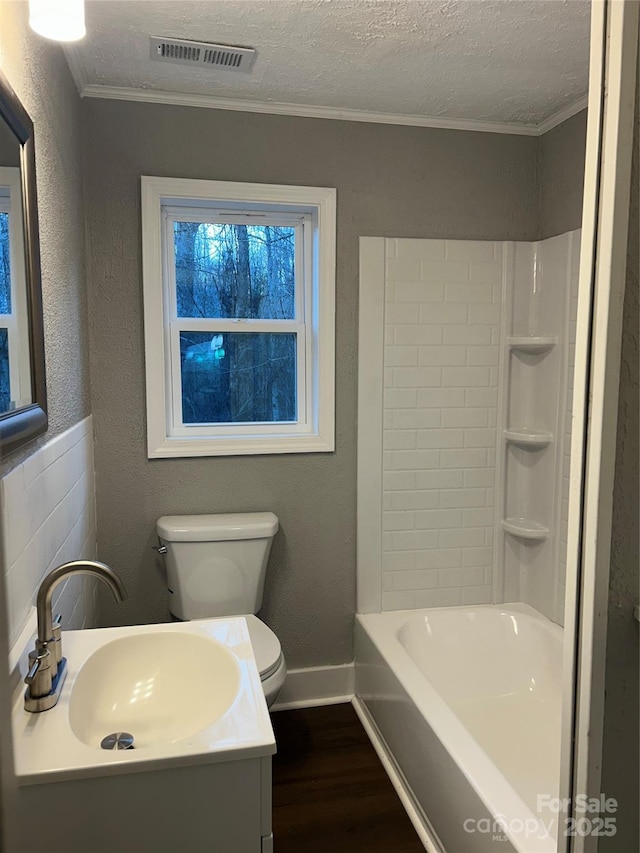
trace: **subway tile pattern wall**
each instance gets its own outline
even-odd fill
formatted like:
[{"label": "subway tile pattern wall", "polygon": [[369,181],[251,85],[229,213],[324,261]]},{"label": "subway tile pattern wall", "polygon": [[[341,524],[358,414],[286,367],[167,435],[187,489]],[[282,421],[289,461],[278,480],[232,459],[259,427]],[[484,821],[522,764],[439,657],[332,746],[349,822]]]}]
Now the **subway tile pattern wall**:
[{"label": "subway tile pattern wall", "polygon": [[383,524],[382,610],[487,603],[492,600],[493,554],[495,523],[496,432],[503,268],[503,242],[387,239],[385,243],[386,267],[385,282]]},{"label": "subway tile pattern wall", "polygon": [[[40,583],[44,575],[58,564],[78,558],[96,558],[96,526],[92,420],[88,417],[41,448],[1,479],[1,511],[10,644],[16,641],[27,621]],[[93,626],[95,617],[95,582],[88,577],[76,576],[62,583],[54,595],[54,608],[63,615],[63,628],[72,629]]]}]

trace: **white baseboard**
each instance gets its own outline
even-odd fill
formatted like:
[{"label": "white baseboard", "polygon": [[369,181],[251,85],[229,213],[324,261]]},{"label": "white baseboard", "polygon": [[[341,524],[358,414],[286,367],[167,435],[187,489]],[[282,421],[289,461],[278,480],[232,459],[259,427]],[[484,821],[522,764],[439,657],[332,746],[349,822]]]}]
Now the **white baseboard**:
[{"label": "white baseboard", "polygon": [[271,710],[275,711],[318,706],[351,702],[354,695],[354,663],[340,665],[304,668],[289,671],[285,682],[277,701]]},{"label": "white baseboard", "polygon": [[431,829],[428,820],[417,803],[410,786],[397,765],[389,749],[376,724],[363,703],[358,697],[354,696],[352,704],[408,816],[417,834],[427,853],[444,853],[444,849]]}]

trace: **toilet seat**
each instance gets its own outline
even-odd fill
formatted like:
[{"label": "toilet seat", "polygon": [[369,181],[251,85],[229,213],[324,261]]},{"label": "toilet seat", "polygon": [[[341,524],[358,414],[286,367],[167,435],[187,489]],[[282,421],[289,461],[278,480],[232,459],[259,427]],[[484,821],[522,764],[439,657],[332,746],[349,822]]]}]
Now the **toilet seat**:
[{"label": "toilet seat", "polygon": [[253,614],[249,614],[245,617],[261,682],[273,675],[282,664],[283,656],[281,645],[277,637],[270,628]]}]

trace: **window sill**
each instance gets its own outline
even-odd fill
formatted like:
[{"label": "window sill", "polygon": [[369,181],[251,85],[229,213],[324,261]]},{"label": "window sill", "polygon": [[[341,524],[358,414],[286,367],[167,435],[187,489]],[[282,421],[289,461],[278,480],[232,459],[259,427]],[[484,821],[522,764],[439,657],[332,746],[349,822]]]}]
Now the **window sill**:
[{"label": "window sill", "polygon": [[326,438],[319,435],[289,435],[280,437],[196,438],[166,438],[158,444],[149,440],[148,459],[161,458],[203,457],[249,455],[260,455],[333,452],[335,448],[334,437]]}]

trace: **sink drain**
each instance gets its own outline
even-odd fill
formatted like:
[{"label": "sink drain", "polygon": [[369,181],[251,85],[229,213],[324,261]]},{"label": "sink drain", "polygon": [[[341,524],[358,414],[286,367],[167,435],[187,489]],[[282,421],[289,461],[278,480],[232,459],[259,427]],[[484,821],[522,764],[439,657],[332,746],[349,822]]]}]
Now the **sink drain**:
[{"label": "sink drain", "polygon": [[125,750],[134,748],[134,736],[127,732],[118,732],[107,735],[101,742],[101,748],[107,750]]}]

